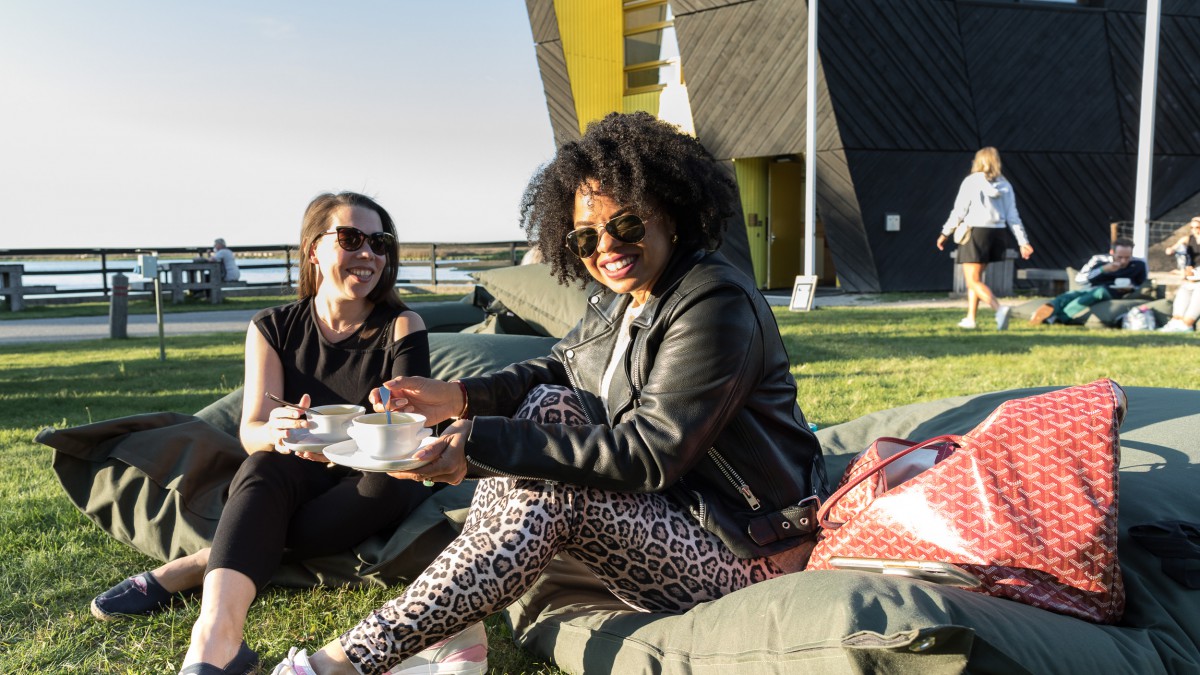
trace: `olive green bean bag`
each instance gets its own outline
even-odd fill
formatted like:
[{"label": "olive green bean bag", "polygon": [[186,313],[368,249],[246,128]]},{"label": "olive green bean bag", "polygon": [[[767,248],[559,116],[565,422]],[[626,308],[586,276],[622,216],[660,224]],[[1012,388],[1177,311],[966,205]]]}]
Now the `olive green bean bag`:
[{"label": "olive green bean bag", "polygon": [[[69,498],[90,519],[115,538],[152,557],[167,561],[209,546],[224,504],[228,485],[246,455],[236,437],[241,410],[240,389],[193,415],[166,412],[138,415],[66,429],[44,429],[36,439],[54,449],[53,468]],[[409,579],[421,571],[457,532],[443,513],[468,507],[474,486],[471,482],[437,491],[394,531],[373,536],[346,553],[283,566],[272,580],[277,584],[295,586],[368,583],[388,585]],[[432,375],[445,380],[486,373],[519,361],[547,354],[556,339],[532,336],[437,333],[430,334]]]},{"label": "olive green bean bag", "polygon": [[[764,582],[676,616],[631,611],[606,592],[579,564],[562,558],[530,593],[506,612],[517,642],[573,673],[920,673],[1130,673],[1200,673],[1200,590],[1190,590],[1163,572],[1163,561],[1130,538],[1130,526],[1165,520],[1200,521],[1200,448],[1200,391],[1129,387],[1129,411],[1122,429],[1119,554],[1127,589],[1127,609],[1121,625],[1101,626],[1009,601],[918,581],[847,571],[803,572]],[[922,439],[940,434],[967,432],[1003,401],[1045,389],[1009,391],[921,403],[880,412],[817,432],[827,453],[831,478],[840,475],[849,459],[880,435]],[[1193,575],[1200,574],[1200,561],[1175,561],[1189,564]]]}]

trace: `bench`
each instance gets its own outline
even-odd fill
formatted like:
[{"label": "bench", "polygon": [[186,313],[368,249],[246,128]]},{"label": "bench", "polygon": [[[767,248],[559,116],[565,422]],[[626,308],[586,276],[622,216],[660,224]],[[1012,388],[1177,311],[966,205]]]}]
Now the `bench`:
[{"label": "bench", "polygon": [[[162,267],[160,285],[162,293],[170,293],[172,303],[179,304],[184,302],[188,292],[203,292],[212,304],[220,304],[223,300],[223,289],[246,287],[246,282],[241,280],[227,281],[220,279],[220,263],[203,261],[163,263]],[[146,292],[154,292],[154,280],[137,280],[130,283],[131,290]]]},{"label": "bench", "polygon": [[[983,273],[983,279],[996,297],[1007,297],[1013,295],[1013,285],[1015,261],[1018,256],[1018,251],[1011,249],[1006,249],[1005,260],[988,264]],[[957,250],[951,252],[951,258],[955,260],[952,297],[960,297],[967,294],[966,284],[961,265],[957,263]]]},{"label": "bench", "polygon": [[56,292],[56,287],[52,285],[38,285],[30,286],[24,285],[22,279],[24,271],[22,264],[6,264],[0,266],[0,297],[7,297],[11,311],[22,311],[25,307],[24,296],[28,295],[51,294]]},{"label": "bench", "polygon": [[1070,283],[1070,276],[1066,270],[1060,269],[1029,268],[1017,270],[1017,279],[1033,282],[1041,295],[1056,296],[1066,292]]}]

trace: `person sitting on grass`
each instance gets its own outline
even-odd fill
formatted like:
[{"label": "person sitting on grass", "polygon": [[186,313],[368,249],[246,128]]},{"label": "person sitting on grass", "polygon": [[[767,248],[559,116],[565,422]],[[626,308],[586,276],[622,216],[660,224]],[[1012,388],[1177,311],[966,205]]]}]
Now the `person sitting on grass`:
[{"label": "person sitting on grass", "polygon": [[1190,221],[1191,234],[1174,247],[1185,256],[1183,272],[1184,280],[1177,291],[1173,303],[1171,320],[1161,328],[1159,332],[1189,332],[1194,330],[1197,320],[1200,316],[1200,264],[1200,215]]},{"label": "person sitting on grass", "polygon": [[1128,295],[1146,281],[1148,275],[1146,261],[1133,258],[1134,243],[1129,238],[1119,238],[1114,241],[1108,254],[1097,254],[1088,261],[1075,277],[1076,283],[1083,285],[1082,289],[1062,294],[1035,310],[1030,320],[1031,326],[1046,323],[1067,323],[1086,313],[1091,306],[1099,302]]},{"label": "person sitting on grass", "polygon": [[[312,425],[297,410],[271,402],[264,394],[277,392],[300,405],[370,404],[370,394],[379,379],[404,375],[430,375],[429,337],[420,316],[406,308],[394,289],[399,264],[393,220],[381,206],[363,194],[347,193],[318,195],[305,210],[300,238],[303,255],[296,302],[258,312],[247,329],[245,351],[245,391],[239,437],[249,455],[235,475],[211,547],[123,581],[94,599],[90,611],[101,620],[156,613],[168,607],[178,594],[203,584],[200,614],[193,627],[181,675],[215,675],[256,671],[260,657],[242,640],[249,605],[283,563],[319,557],[347,550],[374,534],[396,526],[433,492],[419,482],[397,481],[382,473],[367,473],[328,464],[324,455],[288,443]],[[476,643],[487,640],[476,632]]]}]

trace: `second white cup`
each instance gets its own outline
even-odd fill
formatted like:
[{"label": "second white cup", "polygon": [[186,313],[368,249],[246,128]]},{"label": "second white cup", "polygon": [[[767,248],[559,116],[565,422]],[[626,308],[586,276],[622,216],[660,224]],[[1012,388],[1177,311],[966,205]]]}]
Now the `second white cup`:
[{"label": "second white cup", "polygon": [[344,441],[350,438],[347,432],[352,420],[365,412],[365,407],[358,405],[337,404],[333,405],[316,406],[310,409],[319,414],[309,414],[307,417],[312,426],[308,430],[310,435],[322,442],[329,443]]},{"label": "second white cup", "polygon": [[425,427],[426,418],[420,414],[392,412],[390,425],[386,413],[377,413],[362,415],[354,418],[347,432],[355,441],[359,448],[374,458],[384,460],[404,459],[414,453],[418,448],[422,440],[432,434],[432,430]]}]

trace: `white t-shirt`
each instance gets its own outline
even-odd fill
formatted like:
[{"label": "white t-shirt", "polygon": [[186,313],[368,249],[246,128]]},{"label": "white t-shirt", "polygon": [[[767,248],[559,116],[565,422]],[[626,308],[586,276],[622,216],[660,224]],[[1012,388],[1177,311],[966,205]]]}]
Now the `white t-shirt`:
[{"label": "white t-shirt", "polygon": [[235,281],[239,279],[240,272],[235,260],[234,255],[230,249],[226,248],[222,248],[214,252],[213,260],[222,264],[222,279],[226,281]]},{"label": "white t-shirt", "polygon": [[625,311],[609,363],[602,378],[600,389],[600,395],[606,411],[609,412],[609,393],[611,382],[617,370],[623,362],[631,340],[630,326],[635,318],[640,315],[645,305],[635,307],[631,304]]}]

